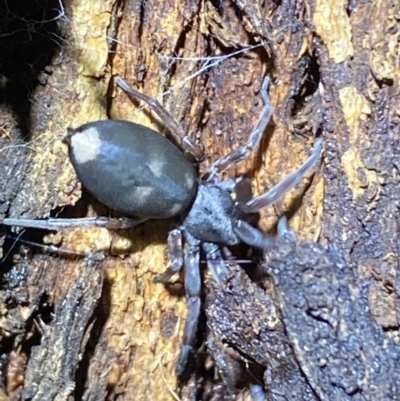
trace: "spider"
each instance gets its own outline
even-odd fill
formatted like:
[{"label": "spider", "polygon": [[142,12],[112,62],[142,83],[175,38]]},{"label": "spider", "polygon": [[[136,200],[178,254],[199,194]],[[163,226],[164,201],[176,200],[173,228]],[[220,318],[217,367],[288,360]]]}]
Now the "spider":
[{"label": "spider", "polygon": [[[68,145],[70,158],[80,181],[93,195],[110,208],[134,217],[119,219],[98,218],[31,220],[4,218],[0,224],[50,229],[60,229],[73,226],[104,226],[113,229],[131,227],[150,219],[162,219],[180,215],[182,224],[168,234],[168,246],[171,263],[164,273],[154,277],[155,282],[167,284],[173,275],[184,267],[184,284],[188,307],[188,314],[184,329],[183,342],[176,368],[178,378],[184,371],[195,341],[201,304],[200,248],[204,251],[208,268],[217,282],[222,283],[229,272],[222,254],[227,248],[242,241],[251,246],[268,249],[273,239],[245,221],[246,214],[255,213],[274,203],[299,182],[318,160],[322,150],[322,138],[317,139],[313,153],[298,170],[290,174],[282,181],[260,196],[250,199],[248,181],[243,178],[220,180],[219,175],[230,166],[246,158],[260,143],[263,133],[271,118],[272,108],[268,94],[269,78],[265,77],[260,91],[264,106],[258,121],[245,145],[216,160],[202,177],[198,178],[192,164],[174,144],[156,131],[128,121],[116,120],[95,121],[74,129],[69,129],[64,141]],[[201,157],[202,149],[196,147],[169,113],[155,100],[131,88],[120,76],[115,81],[132,100],[143,100],[149,104],[169,129],[174,140],[197,160]]]}]

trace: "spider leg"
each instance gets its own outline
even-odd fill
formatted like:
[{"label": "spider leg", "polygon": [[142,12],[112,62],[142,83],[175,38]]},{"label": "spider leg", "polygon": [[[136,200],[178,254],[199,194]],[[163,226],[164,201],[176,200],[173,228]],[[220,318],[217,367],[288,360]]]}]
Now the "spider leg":
[{"label": "spider leg", "polygon": [[300,181],[308,171],[315,165],[319,158],[322,150],[322,146],[323,142],[321,137],[315,142],[315,147],[312,154],[298,170],[288,175],[285,179],[281,181],[268,191],[265,193],[249,201],[245,204],[241,206],[242,211],[249,213],[254,213],[274,203],[287,193],[291,189],[300,182]]},{"label": "spider leg", "polygon": [[214,162],[208,171],[210,175],[207,181],[211,181],[214,180],[217,174],[225,170],[233,164],[238,162],[248,157],[253,150],[258,146],[260,142],[265,129],[269,122],[272,114],[273,108],[268,93],[268,89],[270,81],[269,77],[266,77],[263,82],[261,90],[261,95],[264,102],[264,106],[259,119],[253,130],[249,136],[247,143]]},{"label": "spider leg", "polygon": [[239,219],[234,222],[233,227],[236,234],[242,241],[251,246],[252,246],[264,249],[269,249],[275,244],[275,240],[274,236],[271,236],[266,234],[242,220]]},{"label": "spider leg", "polygon": [[279,236],[283,236],[287,233],[290,233],[291,231],[288,224],[287,218],[286,216],[282,216],[279,220],[277,230]]},{"label": "spider leg", "polygon": [[183,265],[183,257],[182,238],[182,234],[180,229],[176,229],[169,232],[168,238],[168,247],[169,253],[171,260],[171,265],[167,268],[165,272],[161,274],[154,277],[153,282],[158,283],[168,283],[170,279],[174,274],[179,272]]},{"label": "spider leg", "polygon": [[292,239],[294,242],[296,239],[296,235],[290,228],[288,224],[288,221],[286,216],[282,216],[279,220],[277,228],[278,236],[283,237],[284,235],[284,237]]},{"label": "spider leg", "polygon": [[215,280],[220,283],[224,280],[229,273],[229,270],[221,254],[219,246],[215,243],[203,242],[202,246],[206,254],[207,266],[211,272]]},{"label": "spider leg", "polygon": [[94,217],[92,218],[60,218],[38,219],[8,218],[0,218],[0,225],[41,229],[58,231],[66,228],[79,227],[102,227],[112,229],[124,229],[133,227],[145,221],[147,219],[119,218]]},{"label": "spider leg", "polygon": [[221,252],[224,259],[227,260],[234,260],[234,258],[231,252],[228,247],[224,246],[223,248],[222,246],[222,252]]},{"label": "spider leg", "polygon": [[197,331],[200,313],[201,301],[200,297],[201,287],[200,260],[200,256],[199,241],[193,238],[187,237],[187,248],[184,255],[185,283],[185,289],[188,308],[188,313],[184,329],[183,342],[176,369],[177,375],[178,377],[182,375],[185,369],[189,355],[193,348]]},{"label": "spider leg", "polygon": [[259,384],[254,383],[250,383],[249,387],[254,401],[264,401],[265,399],[265,393],[263,388],[264,387]]},{"label": "spider leg", "polygon": [[157,276],[152,280],[155,282],[167,283],[174,274],[180,271],[184,264],[184,276],[185,290],[188,308],[188,313],[184,329],[182,346],[176,368],[176,372],[178,377],[182,375],[185,369],[190,352],[191,353],[197,330],[201,304],[200,294],[201,290],[200,260],[199,241],[186,233],[187,242],[185,252],[183,254],[182,241],[182,233],[180,229],[175,229],[170,232],[168,238],[168,246],[171,259],[171,264],[163,274]]},{"label": "spider leg", "polygon": [[127,94],[130,99],[139,100],[146,102],[159,117],[168,129],[175,143],[181,146],[185,154],[191,155],[195,161],[200,162],[204,157],[204,147],[200,144],[196,144],[194,140],[188,136],[186,134],[182,127],[176,122],[174,118],[157,100],[137,91],[129,86],[125,80],[118,76],[115,79],[115,83]]}]

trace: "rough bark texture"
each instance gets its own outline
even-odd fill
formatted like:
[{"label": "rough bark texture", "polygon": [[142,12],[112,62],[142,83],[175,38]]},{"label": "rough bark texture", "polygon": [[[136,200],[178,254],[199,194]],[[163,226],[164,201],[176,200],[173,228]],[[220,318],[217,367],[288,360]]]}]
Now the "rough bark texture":
[{"label": "rough bark texture", "polygon": [[[400,150],[399,121],[399,1],[285,0],[278,2],[270,0],[192,1],[188,0],[120,1],[114,0],[66,1],[60,13],[60,3],[48,1],[46,15],[25,6],[20,17],[10,6],[1,5],[0,42],[2,46],[0,124],[0,216],[27,217],[106,215],[110,212],[80,188],[61,140],[67,128],[102,118],[125,118],[163,131],[163,125],[153,113],[130,102],[113,84],[112,76],[121,75],[136,89],[159,99],[190,135],[204,142],[207,157],[200,169],[245,142],[262,108],[259,90],[265,74],[271,75],[270,95],[275,109],[260,150],[226,174],[229,178],[245,173],[253,178],[253,193],[260,194],[304,162],[318,134],[324,137],[324,155],[314,174],[289,193],[280,203],[262,212],[259,222],[261,229],[273,233],[280,215],[286,214],[299,239],[306,241],[305,247],[278,243],[258,276],[232,268],[235,273],[222,288],[208,280],[205,287],[206,312],[199,329],[199,349],[185,382],[177,382],[174,372],[187,308],[180,283],[167,289],[151,280],[169,264],[165,254],[167,234],[175,221],[151,221],[131,230],[112,232],[105,229],[73,229],[54,234],[26,231],[20,238],[54,244],[75,253],[105,253],[104,260],[92,255],[82,259],[67,253],[46,254],[36,247],[22,246],[7,237],[12,230],[0,227],[0,241],[5,241],[0,307],[2,385],[0,400],[145,400],[246,399],[248,384],[256,379],[265,386],[268,400],[326,400],[336,396],[348,400],[397,399],[396,387],[382,389],[380,374],[369,370],[375,362],[383,369],[392,369],[393,383],[399,378],[393,366],[398,354],[398,223]],[[356,305],[349,313],[346,297],[323,298],[334,288],[326,286],[312,296],[317,305],[341,311],[342,321],[356,340],[376,346],[377,359],[364,359],[362,368],[343,359],[344,346],[333,334],[326,349],[312,335],[303,337],[298,332],[319,333],[302,301],[310,299],[308,282],[298,271],[314,260],[327,268],[329,277],[353,296]],[[348,372],[357,372],[355,381],[343,383],[341,373],[325,374],[320,370],[328,355]],[[49,56],[29,59],[26,45],[39,32],[51,42],[32,42],[29,49]],[[25,63],[25,71],[38,72],[28,86],[17,62]],[[321,247],[334,244],[338,257],[331,255]],[[238,248],[237,256],[248,259],[249,249]],[[292,300],[291,295],[305,292],[304,300]],[[312,348],[310,353],[302,352],[299,343]],[[285,276],[293,270],[293,283]],[[224,56],[222,60],[204,58]],[[313,273],[324,276],[320,268]],[[321,245],[306,245],[313,240]]]}]

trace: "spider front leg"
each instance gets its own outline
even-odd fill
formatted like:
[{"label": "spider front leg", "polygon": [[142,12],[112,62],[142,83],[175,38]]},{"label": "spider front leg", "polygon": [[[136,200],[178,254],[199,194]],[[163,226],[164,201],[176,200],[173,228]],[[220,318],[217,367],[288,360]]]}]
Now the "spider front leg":
[{"label": "spider front leg", "polygon": [[180,125],[176,122],[174,118],[157,100],[137,91],[129,86],[125,80],[118,76],[115,79],[115,83],[126,93],[131,100],[141,100],[147,103],[160,118],[168,129],[175,143],[183,149],[184,153],[194,159],[194,161],[199,162],[204,158],[204,146],[201,144],[197,144],[192,138],[188,136]]},{"label": "spider front leg", "polygon": [[288,224],[288,221],[286,216],[282,216],[279,220],[277,230],[278,236],[283,237],[283,236],[288,237],[292,237],[293,240],[296,240],[296,236],[295,234],[290,228]]},{"label": "spider front leg", "polygon": [[269,77],[266,77],[263,82],[261,90],[261,95],[264,102],[264,107],[257,123],[250,135],[245,145],[236,149],[223,157],[214,162],[208,171],[209,174],[208,181],[214,181],[217,174],[225,170],[233,164],[238,162],[248,157],[254,149],[258,146],[261,141],[262,136],[271,118],[273,108],[268,94],[268,90],[270,81]]},{"label": "spider front leg", "polygon": [[315,142],[315,147],[311,155],[297,171],[293,172],[265,193],[247,202],[243,205],[240,205],[241,209],[246,213],[255,213],[268,206],[275,203],[287,193],[291,189],[299,183],[304,176],[316,163],[321,155],[323,142],[322,138],[320,138]]},{"label": "spider front leg", "polygon": [[[315,164],[319,158],[322,150],[322,137],[316,141],[315,149],[312,154],[298,170],[290,174],[283,180],[268,191],[260,196],[245,202],[240,202],[241,199],[245,199],[246,195],[244,195],[240,192],[247,191],[241,187],[240,180],[235,190],[238,194],[237,199],[241,210],[246,213],[255,213],[264,208],[276,202],[298,183],[304,176]],[[233,224],[235,233],[241,240],[249,245],[264,249],[269,249],[273,246],[275,242],[273,237],[266,234],[244,221],[237,219]],[[278,234],[288,231],[287,218],[283,218],[279,221],[278,228]]]}]

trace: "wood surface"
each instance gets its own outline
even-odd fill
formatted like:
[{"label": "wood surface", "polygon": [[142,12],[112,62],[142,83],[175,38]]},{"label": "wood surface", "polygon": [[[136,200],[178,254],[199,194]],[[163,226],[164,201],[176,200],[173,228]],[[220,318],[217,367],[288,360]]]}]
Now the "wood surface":
[{"label": "wood surface", "polygon": [[[192,137],[205,144],[206,160],[198,167],[202,172],[213,161],[245,142],[263,107],[259,89],[266,74],[271,77],[270,96],[275,110],[259,150],[226,173],[226,178],[246,174],[252,177],[254,195],[262,193],[298,167],[310,154],[317,134],[324,136],[324,154],[312,173],[276,205],[261,212],[259,227],[274,234],[279,217],[286,213],[299,239],[335,246],[360,282],[369,284],[369,303],[373,316],[392,338],[398,339],[398,227],[400,148],[399,123],[399,24],[400,6],[397,1],[285,0],[280,2],[255,0],[209,1],[159,0],[148,1],[74,0],[63,3],[65,8],[52,24],[58,43],[47,66],[43,66],[39,82],[26,96],[29,112],[23,115],[27,131],[21,130],[21,113],[8,102],[0,104],[0,215],[28,218],[53,216],[76,217],[106,215],[110,212],[82,189],[69,162],[66,146],[60,141],[68,128],[101,119],[119,118],[137,122],[166,133],[159,118],[146,107],[131,102],[113,83],[113,77],[120,75],[137,90],[158,99]],[[100,228],[62,230],[57,233],[26,232],[28,240],[53,244],[75,253],[104,253],[104,258],[43,252],[39,247],[15,244],[10,252],[11,240],[4,237],[5,245],[4,277],[2,285],[0,319],[3,356],[2,366],[3,389],[0,399],[9,400],[187,400],[191,399],[190,383],[178,383],[174,372],[186,316],[186,304],[180,280],[168,290],[152,281],[155,274],[163,272],[169,263],[165,245],[168,232],[178,221],[150,221],[134,229],[116,232]],[[13,40],[13,36],[7,37],[3,18],[0,43]],[[238,254],[248,259],[249,249],[241,249]],[[0,235],[21,232],[3,228]],[[244,388],[236,399],[250,397]],[[1,73],[12,83],[18,77]]]}]

